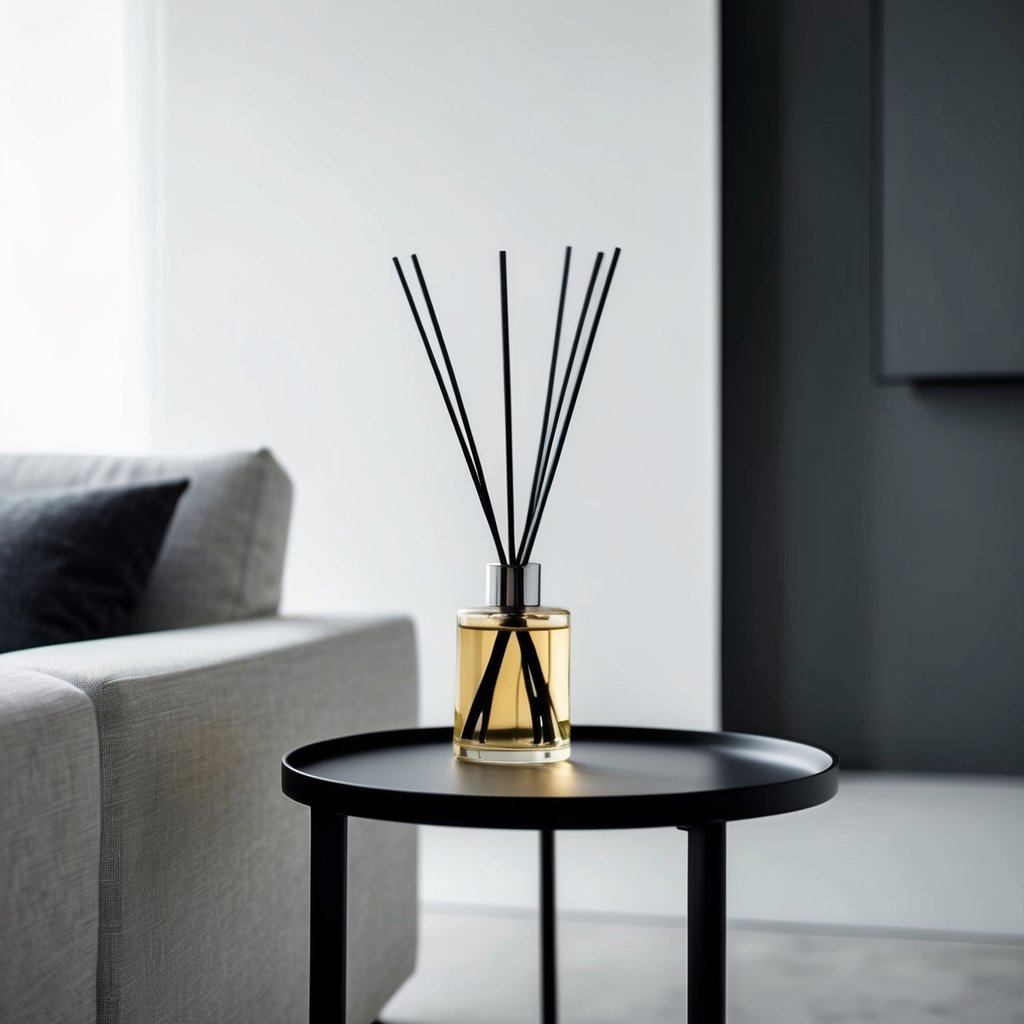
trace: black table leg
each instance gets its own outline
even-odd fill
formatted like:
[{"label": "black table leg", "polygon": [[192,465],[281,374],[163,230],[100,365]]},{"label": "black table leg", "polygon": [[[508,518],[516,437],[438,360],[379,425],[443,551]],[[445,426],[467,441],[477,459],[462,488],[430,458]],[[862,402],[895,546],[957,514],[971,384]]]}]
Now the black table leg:
[{"label": "black table leg", "polygon": [[346,1024],[346,935],[347,817],[329,812],[312,809],[311,814],[310,993],[309,1024]]},{"label": "black table leg", "polygon": [[725,957],[726,937],[725,860],[726,848],[725,825],[722,821],[688,828],[688,939],[687,1024],[725,1024]]},{"label": "black table leg", "polygon": [[542,1024],[556,1024],[557,1020],[556,932],[555,917],[555,880],[554,831],[542,831],[540,835],[541,843],[540,866],[541,870],[541,959],[542,1001]]}]

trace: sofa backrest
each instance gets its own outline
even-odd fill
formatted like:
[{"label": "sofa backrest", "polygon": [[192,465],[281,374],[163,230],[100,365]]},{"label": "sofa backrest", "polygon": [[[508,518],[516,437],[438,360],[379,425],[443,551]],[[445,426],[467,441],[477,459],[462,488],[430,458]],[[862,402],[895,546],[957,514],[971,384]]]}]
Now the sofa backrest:
[{"label": "sofa backrest", "polygon": [[0,455],[0,492],[119,484],[186,477],[192,482],[179,503],[148,586],[131,624],[134,633],[215,623],[272,613],[278,609],[293,490],[287,475],[268,449],[201,457],[41,455]]}]

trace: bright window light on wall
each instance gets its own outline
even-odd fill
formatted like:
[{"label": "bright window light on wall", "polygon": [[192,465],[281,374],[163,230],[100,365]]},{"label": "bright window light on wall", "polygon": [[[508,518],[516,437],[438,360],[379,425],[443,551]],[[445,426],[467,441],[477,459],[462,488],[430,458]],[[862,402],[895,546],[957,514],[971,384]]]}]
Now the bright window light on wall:
[{"label": "bright window light on wall", "polygon": [[125,6],[122,0],[0,0],[0,448],[5,450],[128,451],[140,449],[146,440],[143,342],[138,323],[132,233],[132,200],[125,64]]}]

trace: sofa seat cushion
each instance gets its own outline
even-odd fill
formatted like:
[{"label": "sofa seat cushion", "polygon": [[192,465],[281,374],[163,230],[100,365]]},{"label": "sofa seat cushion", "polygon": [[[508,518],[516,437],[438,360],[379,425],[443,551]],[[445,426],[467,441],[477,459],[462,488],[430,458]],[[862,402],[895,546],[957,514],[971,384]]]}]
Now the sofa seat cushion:
[{"label": "sofa seat cushion", "polygon": [[98,486],[188,478],[190,487],[181,500],[145,592],[130,621],[127,631],[144,632],[229,621],[273,613],[279,604],[292,495],[290,480],[269,451],[239,452],[203,457],[45,455],[0,455],[0,494],[43,488]]},{"label": "sofa seat cushion", "polygon": [[187,485],[186,479],[139,485],[0,493],[0,652],[116,635],[124,631],[144,592],[176,506]]}]

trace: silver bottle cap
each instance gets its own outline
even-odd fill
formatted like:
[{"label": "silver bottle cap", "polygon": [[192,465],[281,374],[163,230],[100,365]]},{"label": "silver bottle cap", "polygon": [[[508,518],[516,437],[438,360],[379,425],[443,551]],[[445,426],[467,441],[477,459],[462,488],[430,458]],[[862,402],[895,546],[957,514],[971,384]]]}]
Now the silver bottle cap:
[{"label": "silver bottle cap", "polygon": [[540,605],[540,564],[531,562],[521,566],[504,566],[498,563],[487,564],[486,583],[487,605],[513,608],[536,606]]}]

